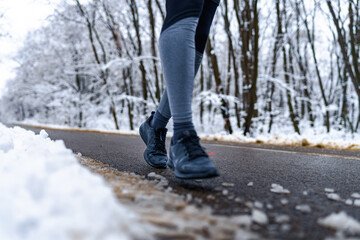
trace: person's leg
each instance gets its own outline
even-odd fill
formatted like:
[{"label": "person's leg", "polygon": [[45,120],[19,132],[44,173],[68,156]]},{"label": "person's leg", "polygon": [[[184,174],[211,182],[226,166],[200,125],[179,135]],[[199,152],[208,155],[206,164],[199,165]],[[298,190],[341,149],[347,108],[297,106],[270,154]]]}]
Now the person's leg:
[{"label": "person's leg", "polygon": [[[195,130],[193,130],[193,125],[191,119],[191,103],[193,83],[194,77],[200,65],[212,20],[218,4],[211,3],[213,0],[198,1],[188,0],[179,1],[175,0],[167,0],[167,16],[162,31],[159,42],[160,56],[163,66],[167,89],[158,108],[157,113],[153,113],[140,127],[140,134],[147,146],[144,155],[146,162],[153,167],[162,168],[165,160],[168,166],[174,171],[176,176],[182,178],[196,178],[213,177],[219,175],[217,169],[201,146]],[[177,123],[174,121],[175,136],[177,131],[179,140],[170,147],[170,159],[166,161],[165,137],[166,131],[165,127],[168,120],[175,111],[177,110],[169,107],[169,100],[174,99],[174,94],[177,94],[177,102],[181,104],[177,108],[181,108],[182,101],[188,104],[184,106],[190,111],[187,117],[191,120]],[[194,16],[199,7],[201,2],[203,2],[200,20]],[[150,124],[157,118],[156,122],[161,122],[156,126]],[[174,28],[171,27],[176,24]]]},{"label": "person's leg", "polygon": [[[205,0],[199,20],[197,26],[195,36],[195,56],[194,79],[197,73],[200,66],[205,48],[211,25],[217,8],[219,4],[219,0]],[[171,117],[171,113],[168,96],[167,89],[165,90],[162,97],[156,112],[151,122],[151,126],[156,129],[161,128],[165,128],[168,122]]]},{"label": "person's leg", "polygon": [[[154,117],[151,122],[151,126],[156,129],[165,128],[169,121],[171,117],[171,112],[167,93],[167,89],[165,88],[159,104],[154,116]],[[194,79],[201,64],[203,54],[197,51],[196,50],[195,63],[195,68]]]},{"label": "person's leg", "polygon": [[[169,100],[174,119],[177,124],[175,128],[182,124],[193,129],[191,118],[191,101],[189,105],[188,103],[191,98],[193,85],[195,56],[195,32],[197,24],[202,8],[204,0],[166,0],[166,9],[167,13],[159,40],[160,57],[162,62],[166,84],[171,93]],[[169,113],[162,115],[154,113],[140,126],[139,132],[147,147],[144,152],[145,161],[152,167],[161,168],[166,167],[168,160],[165,145],[166,128],[162,127],[167,120],[164,116],[171,117],[170,108]],[[151,125],[152,119],[157,119],[158,124]],[[186,98],[185,105],[182,104],[183,96]],[[178,90],[180,94],[176,94]]]},{"label": "person's leg", "polygon": [[[169,159],[166,165],[174,171],[176,177],[181,178],[190,179],[214,177],[219,175],[218,170],[200,144],[199,139],[192,123],[192,114],[191,107],[195,69],[195,58],[197,50],[203,51],[206,43],[202,45],[197,46],[195,42],[197,29],[199,24],[199,19],[204,7],[209,0],[184,0],[180,1],[174,0],[167,0],[167,14],[173,10],[176,12],[175,16],[179,13],[183,18],[173,17],[172,13],[165,23],[160,37],[159,44],[160,56],[167,88],[167,94],[171,113],[174,123],[174,134],[170,148]],[[197,12],[189,6],[185,9],[182,8],[184,4],[193,4],[192,7],[196,7],[199,16],[191,15]]]},{"label": "person's leg", "polygon": [[193,83],[195,72],[195,36],[199,18],[204,4],[204,0],[166,0],[166,7],[167,13],[159,40],[159,44],[160,56],[167,88],[167,94],[173,120],[174,124],[174,135],[173,139],[176,140],[180,133],[186,130],[194,130],[194,126],[192,120],[192,111],[191,106],[193,87]]}]

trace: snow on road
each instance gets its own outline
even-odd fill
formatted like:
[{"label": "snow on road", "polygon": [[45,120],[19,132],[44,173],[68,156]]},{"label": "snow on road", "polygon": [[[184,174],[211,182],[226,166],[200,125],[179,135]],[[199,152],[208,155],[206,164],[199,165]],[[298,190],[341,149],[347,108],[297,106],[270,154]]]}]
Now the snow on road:
[{"label": "snow on road", "polygon": [[274,193],[285,194],[290,194],[290,191],[287,189],[286,189],[280,185],[275,183],[274,182],[271,186],[271,187],[270,191]]},{"label": "snow on road", "polygon": [[[268,222],[268,218],[265,212],[255,209],[253,210],[252,215],[244,214],[245,215],[224,216],[213,214],[211,208],[201,203],[202,201],[189,193],[185,195],[181,195],[174,192],[171,187],[167,185],[168,181],[165,177],[152,172],[145,176],[138,175],[134,173],[122,172],[112,168],[108,165],[86,157],[78,156],[80,162],[92,171],[104,177],[109,184],[113,189],[120,202],[137,213],[140,217],[154,226],[155,236],[159,239],[191,239],[195,240],[216,239],[229,239],[250,240],[263,239],[259,235],[252,231],[252,227],[259,225],[266,225]],[[202,205],[193,204],[194,201]]]},{"label": "snow on road", "polygon": [[360,222],[353,218],[343,211],[339,213],[333,213],[326,217],[318,220],[319,224],[325,227],[331,228],[338,231],[343,231],[351,233],[360,233]]},{"label": "snow on road", "polygon": [[111,188],[106,185],[104,180],[81,166],[70,149],[66,149],[63,141],[51,141],[44,130],[38,135],[18,127],[8,128],[0,123],[0,239],[125,239],[151,239],[151,230],[149,226],[139,219],[136,214],[119,203]]}]

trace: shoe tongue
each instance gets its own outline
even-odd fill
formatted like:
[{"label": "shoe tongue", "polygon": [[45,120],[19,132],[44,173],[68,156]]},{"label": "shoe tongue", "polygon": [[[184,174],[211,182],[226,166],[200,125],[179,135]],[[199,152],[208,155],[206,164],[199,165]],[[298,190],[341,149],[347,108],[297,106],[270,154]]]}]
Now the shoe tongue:
[{"label": "shoe tongue", "polygon": [[193,135],[197,136],[196,131],[192,130],[186,130],[182,132],[182,135],[187,136],[195,136]]}]

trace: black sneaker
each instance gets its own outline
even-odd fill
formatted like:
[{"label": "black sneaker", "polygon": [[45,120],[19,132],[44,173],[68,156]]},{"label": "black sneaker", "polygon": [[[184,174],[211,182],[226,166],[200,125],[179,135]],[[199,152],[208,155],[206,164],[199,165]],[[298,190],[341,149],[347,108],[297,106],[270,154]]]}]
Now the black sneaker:
[{"label": "black sneaker", "polygon": [[149,125],[151,121],[155,112],[152,112],[151,116],[140,126],[139,131],[140,135],[147,147],[144,153],[144,158],[147,163],[152,167],[157,168],[166,168],[168,159],[165,145],[167,129],[163,128],[156,130]]},{"label": "black sneaker", "polygon": [[169,160],[167,164],[170,169],[174,171],[176,177],[184,179],[195,179],[216,177],[220,175],[215,165],[213,164],[208,155],[200,145],[200,140],[195,131],[191,130],[192,131],[184,131],[181,135],[177,141],[170,146],[170,153]]}]

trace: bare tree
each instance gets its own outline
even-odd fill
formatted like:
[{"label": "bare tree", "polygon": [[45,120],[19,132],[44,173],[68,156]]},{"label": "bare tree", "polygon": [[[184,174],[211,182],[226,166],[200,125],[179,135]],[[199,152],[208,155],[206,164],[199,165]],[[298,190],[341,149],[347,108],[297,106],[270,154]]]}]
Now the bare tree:
[{"label": "bare tree", "polygon": [[[290,69],[289,70],[287,54],[284,40],[282,45],[283,61],[283,65],[285,77],[285,81],[288,86],[289,86],[290,82],[290,78],[289,73],[292,73],[292,77],[294,75],[294,71],[292,68],[292,55],[291,48],[289,48]],[[292,101],[292,97],[289,88],[287,88],[286,91],[287,99],[287,103],[289,110],[290,118],[294,128],[295,132],[300,133],[298,117],[294,109]],[[279,1],[277,1],[277,15],[279,15],[278,20],[279,18],[279,35],[282,36],[287,35],[287,25],[285,22],[285,31],[283,34],[282,25],[282,18],[280,14],[279,4]],[[286,0],[283,0],[283,16],[286,22],[287,15],[286,17]]]},{"label": "bare tree", "polygon": [[221,103],[221,110],[222,116],[224,120],[224,127],[227,132],[231,134],[233,133],[233,132],[230,120],[229,105],[228,101],[223,97],[224,93],[224,89],[222,84],[222,80],[221,80],[218,62],[217,57],[212,46],[212,44],[210,38],[208,38],[206,46],[206,52],[210,59],[214,77],[215,78],[216,88],[216,92],[219,96]]},{"label": "bare tree", "polygon": [[[95,6],[91,15],[87,12],[84,9],[79,0],[75,0],[82,17],[85,19],[86,25],[88,30],[89,38],[92,48],[94,56],[95,59],[97,64],[100,65],[100,70],[102,64],[106,65],[107,63],[107,57],[105,48],[95,27],[96,15],[96,8]],[[119,129],[118,121],[116,111],[116,105],[108,89],[107,88],[106,92],[108,96],[109,96],[111,100],[110,109],[115,125],[115,129]],[[107,70],[101,70],[101,74],[100,77],[103,81],[104,86],[105,85],[107,84],[107,80],[108,74]],[[100,59],[98,51],[95,44],[94,36],[100,46],[100,47],[102,51],[102,62]]]},{"label": "bare tree", "polygon": [[[301,13],[300,8],[300,4],[299,0],[296,0],[294,9],[295,9],[296,17],[296,46],[291,46],[297,50],[294,51],[296,60],[302,77],[302,93],[304,97],[301,102],[301,115],[304,116],[305,114],[305,108],[307,111],[308,115],[312,128],[314,125],[314,115],[312,111],[310,92],[310,89],[308,75],[308,69],[306,68],[308,59],[305,55],[305,57],[302,56],[300,48],[300,34],[301,28],[300,21]],[[307,45],[305,45],[305,49],[304,51],[306,54],[307,50]]]},{"label": "bare tree", "polygon": [[257,89],[258,67],[259,39],[258,0],[249,0],[241,1],[241,5],[239,0],[234,0],[235,13],[239,28],[239,32],[241,37],[240,43],[241,47],[241,65],[243,81],[243,108],[246,114],[244,133],[245,135],[250,132],[250,128],[252,123],[252,118],[257,115],[257,110],[254,108],[257,101],[257,95],[256,93]]},{"label": "bare tree", "polygon": [[[232,64],[232,69],[234,73],[235,98],[240,99],[239,80],[240,76],[238,68],[238,62],[237,60],[233,42],[232,37],[233,39],[232,34],[230,29],[229,10],[228,4],[228,0],[224,0],[223,19],[224,17],[224,28],[227,36],[229,48],[228,65],[228,72],[229,74],[231,69],[231,62]],[[237,101],[235,101],[235,114],[238,128],[242,127],[241,126],[240,113],[240,108],[238,105]],[[230,82],[231,78],[230,73],[229,75],[228,80],[227,89],[226,93],[229,94],[230,90]]]},{"label": "bare tree", "polygon": [[326,120],[325,124],[328,132],[330,131],[330,114],[328,109],[329,105],[329,102],[324,89],[323,82],[320,72],[318,61],[315,48],[315,41],[314,37],[311,33],[309,25],[307,19],[307,14],[305,6],[304,0],[302,0],[303,11],[305,15],[303,19],[303,21],[305,25],[307,35],[310,46],[311,47],[312,55],[315,66],[317,76],[321,94],[325,106],[326,116]]},{"label": "bare tree", "polygon": [[[143,52],[142,40],[140,30],[140,17],[137,5],[137,2],[134,0],[127,0],[129,6],[131,10],[132,21],[134,29],[135,29],[136,37],[136,43],[137,41],[136,47],[138,57],[142,56]],[[142,88],[142,93],[144,101],[144,114],[146,114],[147,110],[148,90],[147,73],[144,64],[143,60],[140,60],[139,64],[140,72],[141,70],[142,82],[141,80]]]},{"label": "bare tree", "polygon": [[[152,4],[152,0],[148,0],[148,5],[147,3],[149,15],[149,19],[151,31],[151,52],[154,57],[157,57],[156,40],[157,38],[155,28],[156,26],[154,14]],[[159,103],[161,95],[160,84],[160,83],[157,64],[158,61],[155,59],[153,61],[154,74],[155,76],[156,98]]]},{"label": "bare tree", "polygon": [[[353,84],[356,93],[358,97],[359,109],[360,110],[360,78],[359,45],[360,41],[359,32],[360,27],[359,26],[359,2],[358,0],[355,6],[355,1],[349,0],[349,20],[350,18],[349,29],[350,41],[345,41],[345,36],[342,30],[344,27],[340,27],[340,16],[337,16],[332,5],[331,1],[327,0],[327,4],[335,26],[337,34],[337,38],[341,51],[346,70]],[[358,128],[360,120],[360,111],[359,112],[358,120],[356,124],[356,129]],[[354,13],[353,6],[355,7],[357,13]],[[350,53],[348,53],[348,49],[350,49]]]},{"label": "bare tree", "polygon": [[[215,16],[213,29],[206,48],[206,58],[200,69],[199,87],[194,87],[194,95],[200,95],[200,104],[194,106],[194,113],[206,129],[210,124],[218,131],[225,128],[228,133],[235,132],[231,123],[246,134],[267,131],[279,131],[280,127],[292,128],[294,132],[303,132],[304,122],[313,128],[322,124],[326,130],[342,128],[354,132],[360,129],[360,70],[359,65],[360,37],[359,0],[338,0],[316,1],[308,6],[305,0],[275,0],[271,2],[252,0],[223,0],[220,6],[221,13]],[[49,25],[29,35],[25,47],[20,50],[19,67],[11,91],[12,96],[6,95],[3,110],[18,119],[34,118],[50,120],[54,113],[60,114],[62,121],[83,128],[98,119],[105,124],[109,120],[112,128],[119,128],[126,122],[133,131],[143,120],[144,113],[155,108],[165,85],[158,59],[157,39],[165,13],[164,3],[159,0],[94,0],[86,1],[74,0],[64,2],[49,20]],[[328,17],[329,22],[320,27],[333,35],[324,37],[318,34],[317,19]],[[215,123],[220,115],[222,120],[220,124]]]},{"label": "bare tree", "polygon": [[[119,24],[115,20],[115,18],[112,13],[110,7],[106,3],[106,1],[103,1],[103,7],[106,17],[106,25],[110,32],[113,38],[114,45],[116,46],[117,54],[119,58],[123,58],[124,52],[130,58],[134,58],[130,55],[128,50],[123,50],[126,49],[126,42],[121,40],[124,38],[119,28]],[[122,75],[125,91],[127,96],[133,96],[134,94],[132,77],[130,75],[130,67],[125,67],[122,71]],[[130,129],[134,131],[134,118],[133,114],[134,104],[129,98],[126,98],[127,104],[129,123]]]}]

